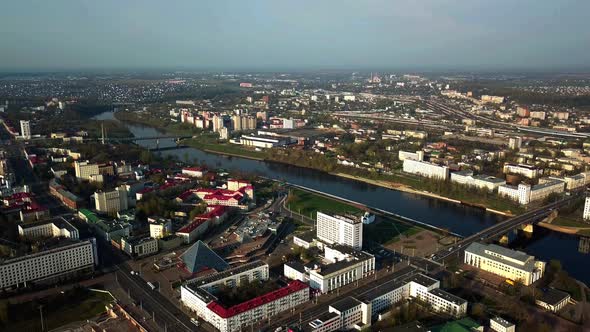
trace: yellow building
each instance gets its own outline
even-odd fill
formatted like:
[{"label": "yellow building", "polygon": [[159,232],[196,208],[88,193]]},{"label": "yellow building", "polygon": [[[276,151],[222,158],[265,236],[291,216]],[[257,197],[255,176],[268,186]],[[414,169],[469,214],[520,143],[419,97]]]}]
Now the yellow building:
[{"label": "yellow building", "polygon": [[542,261],[537,261],[534,257],[520,251],[516,251],[492,244],[488,245],[480,243],[474,242],[465,249],[464,263],[503,277],[512,280],[521,282],[525,285],[529,285],[540,279],[544,273],[546,263]]}]

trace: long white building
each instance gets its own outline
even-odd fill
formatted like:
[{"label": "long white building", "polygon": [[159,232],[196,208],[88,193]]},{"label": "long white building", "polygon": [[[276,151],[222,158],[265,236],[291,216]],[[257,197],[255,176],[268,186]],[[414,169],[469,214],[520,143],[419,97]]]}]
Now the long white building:
[{"label": "long white building", "polygon": [[322,241],[332,244],[340,244],[349,246],[355,249],[362,249],[363,233],[363,224],[360,218],[352,218],[336,215],[333,216],[317,211],[317,237]]},{"label": "long white building", "polygon": [[506,185],[506,180],[492,176],[486,175],[474,175],[472,171],[458,171],[450,174],[450,178],[451,182],[457,183],[462,185],[474,187],[481,189],[485,189],[489,191],[495,191],[502,185]]},{"label": "long white building", "polygon": [[19,236],[29,239],[44,237],[60,237],[74,239],[79,239],[79,233],[78,229],[61,217],[58,217],[50,220],[32,223],[19,224],[18,227]]},{"label": "long white building", "polygon": [[282,137],[261,136],[247,135],[242,135],[240,139],[240,144],[246,146],[250,146],[260,148],[271,148],[280,146],[284,146],[289,144],[289,139]]},{"label": "long white building", "polygon": [[534,166],[522,164],[515,164],[505,163],[503,169],[503,174],[515,174],[522,175],[528,178],[533,179],[538,177],[543,174],[543,169],[540,169]]},{"label": "long white building", "polygon": [[449,178],[449,168],[446,166],[440,166],[436,164],[431,163],[422,161],[418,161],[409,159],[405,159],[403,163],[403,172],[409,173],[425,177],[446,180]]},{"label": "long white building", "polygon": [[228,307],[219,301],[214,295],[219,285],[224,285],[235,288],[244,282],[258,280],[264,281],[268,279],[268,265],[260,261],[257,261],[218,273],[189,281],[181,286],[181,302],[200,317],[222,332],[239,331],[243,328],[260,321],[288,310],[309,300],[309,286],[298,280],[291,282],[286,286],[242,303]]},{"label": "long white building", "polygon": [[498,195],[508,198],[519,203],[519,204],[526,205],[530,203],[530,202],[542,200],[554,193],[560,193],[564,192],[565,186],[565,182],[559,180],[547,179],[541,179],[539,184],[531,186],[530,184],[522,183],[517,186],[505,185],[498,186]]},{"label": "long white building", "polygon": [[424,160],[424,151],[409,152],[400,150],[398,153],[398,158],[401,162],[407,159],[409,160],[422,161]]},{"label": "long white building", "polygon": [[535,260],[535,258],[523,252],[509,249],[493,244],[488,245],[475,242],[465,248],[464,263],[511,280],[521,282],[525,285],[529,285],[540,279],[544,274],[546,262]]},{"label": "long white building", "polygon": [[423,274],[415,274],[408,277],[384,283],[377,287],[356,297],[347,297],[330,305],[328,311],[320,315],[309,323],[309,330],[315,332],[325,332],[354,329],[358,326],[366,328],[378,318],[379,314],[408,299],[416,299],[430,305],[433,311],[444,313],[457,317],[465,316],[467,309],[467,301],[440,289],[440,282]]},{"label": "long white building", "polygon": [[6,260],[0,261],[0,289],[4,290],[25,287],[32,283],[47,282],[79,273],[83,273],[92,272],[98,261],[96,245],[94,238],[90,240],[80,241],[65,240],[56,247],[31,254]]}]

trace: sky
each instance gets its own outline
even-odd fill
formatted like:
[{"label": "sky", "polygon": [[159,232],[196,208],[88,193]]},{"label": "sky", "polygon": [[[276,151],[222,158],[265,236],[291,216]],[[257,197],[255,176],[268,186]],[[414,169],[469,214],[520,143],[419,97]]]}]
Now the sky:
[{"label": "sky", "polygon": [[190,69],[252,70],[265,69],[442,69],[548,69],[590,67],[590,30],[587,24],[590,11],[590,0],[302,0],[2,0],[0,4],[0,70],[155,69],[179,68]]}]

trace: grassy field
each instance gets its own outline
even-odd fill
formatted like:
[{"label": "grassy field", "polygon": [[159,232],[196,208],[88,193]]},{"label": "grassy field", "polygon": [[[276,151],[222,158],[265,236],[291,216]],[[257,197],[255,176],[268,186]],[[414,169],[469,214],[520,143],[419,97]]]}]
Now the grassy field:
[{"label": "grassy field", "polygon": [[365,212],[361,208],[350,205],[346,203],[299,189],[292,189],[290,192],[290,196],[287,202],[288,207],[293,211],[301,214],[307,216],[311,215],[314,220],[318,211],[335,214],[349,214],[360,215]]},{"label": "grassy field", "polygon": [[384,219],[379,222],[368,225],[364,225],[363,230],[363,241],[373,241],[382,244],[390,244],[399,240],[401,235],[408,237],[423,231],[421,228],[403,223],[397,222],[388,218],[389,219]]},{"label": "grassy field", "polygon": [[[315,218],[315,213],[319,211],[336,214],[346,214],[361,215],[365,210],[346,203],[299,189],[292,189],[290,197],[287,203],[290,209],[295,212],[300,211],[301,214]],[[381,221],[368,225],[363,225],[363,237],[364,241],[373,241],[379,244],[388,244],[399,240],[400,235],[409,236],[419,233],[424,229],[418,227],[395,221],[389,218],[381,218]]]},{"label": "grassy field", "polygon": [[113,300],[111,296],[104,293],[94,292],[84,289],[75,289],[66,292],[38,300],[14,305],[3,305],[0,309],[7,314],[8,320],[3,319],[0,327],[0,331],[41,331],[39,306],[43,305],[43,314],[45,325],[45,330],[49,331],[73,322],[82,321],[92,318],[106,311],[105,305]]},{"label": "grassy field", "polygon": [[558,216],[552,223],[552,224],[560,226],[571,227],[590,228],[590,223],[587,223],[579,219],[570,217],[568,216]]}]

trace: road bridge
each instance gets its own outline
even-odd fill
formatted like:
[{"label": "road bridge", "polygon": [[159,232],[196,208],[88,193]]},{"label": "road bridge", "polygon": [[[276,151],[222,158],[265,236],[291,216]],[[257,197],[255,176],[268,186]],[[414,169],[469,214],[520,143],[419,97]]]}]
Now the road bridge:
[{"label": "road bridge", "polygon": [[465,248],[474,242],[488,242],[504,235],[511,231],[524,225],[535,224],[549,216],[553,211],[566,206],[582,195],[577,193],[557,201],[535,209],[526,212],[520,215],[505,220],[467,237],[459,241],[455,245],[437,252],[431,257],[433,261],[442,263],[451,258],[460,255]]}]

